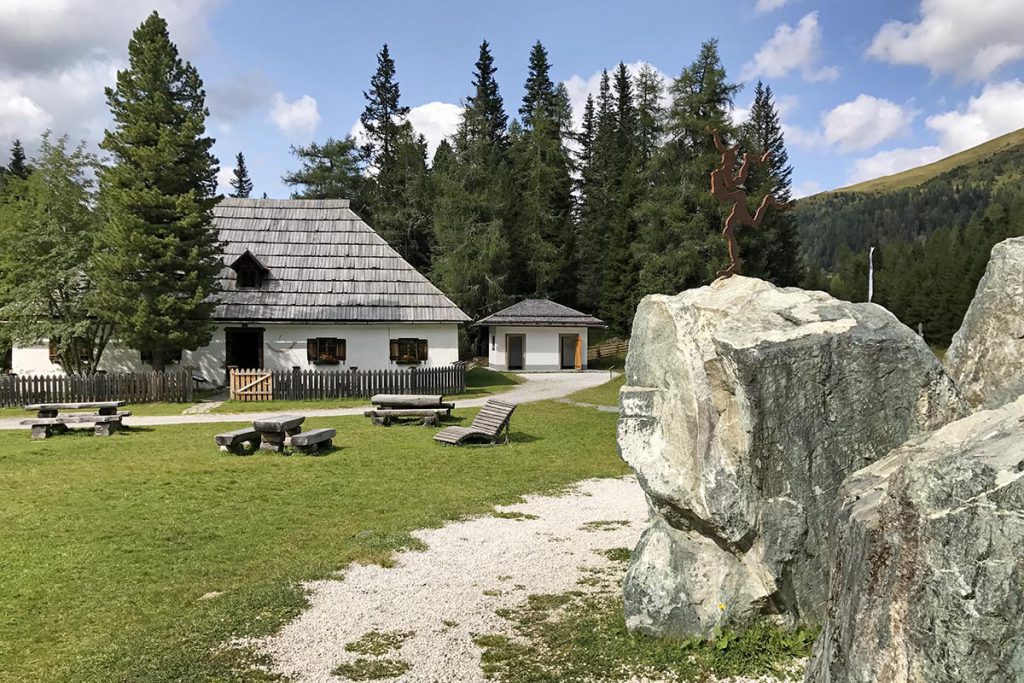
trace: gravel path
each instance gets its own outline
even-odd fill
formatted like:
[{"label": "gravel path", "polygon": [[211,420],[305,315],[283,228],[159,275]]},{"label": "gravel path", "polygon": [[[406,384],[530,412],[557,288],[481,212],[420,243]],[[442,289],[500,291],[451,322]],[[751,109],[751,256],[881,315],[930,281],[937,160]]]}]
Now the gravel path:
[{"label": "gravel path", "polygon": [[[611,379],[611,373],[604,371],[592,371],[579,373],[524,373],[520,375],[525,381],[508,391],[497,394],[493,397],[516,404],[561,398],[577,391],[601,385]],[[233,422],[247,422],[280,414],[279,410],[248,413],[198,413],[162,416],[133,416],[124,420],[125,426],[146,426]],[[367,406],[317,410],[303,410],[302,414],[308,417],[329,417],[349,415],[360,415],[370,406],[368,401]],[[0,419],[0,429],[7,430],[17,429],[28,430],[26,426],[20,425],[21,418]],[[482,406],[489,397],[455,400],[458,408]],[[26,418],[31,417],[31,413],[26,412]],[[132,406],[126,406],[130,412]]]},{"label": "gravel path", "polygon": [[[585,480],[564,496],[528,496],[525,503],[498,508],[504,512],[516,512],[537,517],[519,519],[483,517],[414,533],[428,546],[426,551],[400,553],[395,568],[353,565],[339,579],[309,582],[310,607],[275,636],[257,643],[260,649],[273,657],[275,670],[298,681],[337,681],[330,672],[340,664],[359,658],[344,647],[370,631],[407,631],[413,634],[390,656],[410,662],[412,669],[395,681],[441,681],[482,682],[479,648],[472,642],[473,635],[500,632],[506,628],[505,620],[495,615],[495,609],[518,606],[532,593],[563,593],[577,588],[584,568],[609,567],[611,562],[599,551],[620,547],[633,548],[645,524],[648,509],[635,478]],[[595,525],[593,522],[624,521],[620,524]]]}]

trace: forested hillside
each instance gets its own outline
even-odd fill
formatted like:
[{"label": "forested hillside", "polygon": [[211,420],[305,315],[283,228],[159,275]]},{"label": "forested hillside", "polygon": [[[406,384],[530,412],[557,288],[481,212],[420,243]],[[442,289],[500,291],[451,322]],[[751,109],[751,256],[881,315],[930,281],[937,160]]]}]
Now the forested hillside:
[{"label": "forested hillside", "polygon": [[958,155],[965,162],[913,186],[904,186],[906,178],[913,177],[917,170],[865,185],[874,191],[847,191],[824,193],[798,201],[792,212],[799,226],[804,257],[811,268],[806,285],[827,289],[834,295],[854,301],[867,300],[868,248],[875,246],[875,302],[885,306],[915,330],[920,326],[926,339],[933,344],[946,346],[960,324],[985,267],[992,246],[1003,239],[1024,234],[1024,145],[1018,144],[986,156],[978,152],[983,146]]}]

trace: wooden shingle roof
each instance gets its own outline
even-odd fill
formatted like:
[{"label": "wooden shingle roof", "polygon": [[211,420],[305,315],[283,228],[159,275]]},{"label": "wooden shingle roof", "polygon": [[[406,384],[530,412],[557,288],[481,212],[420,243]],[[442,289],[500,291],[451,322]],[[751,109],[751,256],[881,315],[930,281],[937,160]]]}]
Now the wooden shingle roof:
[{"label": "wooden shingle roof", "polygon": [[605,323],[599,319],[568,307],[546,299],[526,299],[478,321],[475,325],[486,326],[502,325],[509,326],[548,326],[571,327],[604,327]]},{"label": "wooden shingle roof", "polygon": [[[224,267],[220,275],[221,288],[215,318],[221,321],[333,322],[380,323],[395,322],[429,323],[443,322],[460,323],[470,320],[455,304],[406,261],[350,209],[348,200],[285,200],[224,198],[214,209],[214,222],[224,246]],[[237,288],[236,273],[229,266],[248,250],[268,271],[259,288]]]}]

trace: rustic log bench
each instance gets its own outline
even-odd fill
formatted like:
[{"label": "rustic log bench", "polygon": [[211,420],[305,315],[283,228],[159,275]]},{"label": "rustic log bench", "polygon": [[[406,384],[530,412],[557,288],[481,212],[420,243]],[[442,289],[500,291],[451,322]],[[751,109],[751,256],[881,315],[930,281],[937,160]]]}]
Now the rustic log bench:
[{"label": "rustic log bench", "polygon": [[37,411],[39,418],[55,418],[60,411],[96,411],[96,415],[115,415],[126,401],[120,400],[95,400],[67,403],[31,403],[25,406],[26,411]]},{"label": "rustic log bench", "polygon": [[56,434],[65,433],[71,424],[93,424],[94,436],[109,436],[122,427],[122,417],[131,416],[131,412],[120,412],[113,415],[74,414],[55,417],[39,417],[21,421],[22,424],[31,426],[31,439],[44,439]]},{"label": "rustic log bench", "polygon": [[290,445],[290,439],[301,432],[301,424],[306,420],[304,416],[285,415],[253,421],[253,429],[260,433],[261,441],[260,450],[279,452],[283,450],[285,445]]},{"label": "rustic log bench", "polygon": [[294,448],[305,453],[314,453],[322,449],[326,450],[332,448],[332,440],[336,433],[336,429],[326,428],[319,428],[293,435],[290,440],[290,445]]},{"label": "rustic log bench", "polygon": [[399,419],[415,419],[428,426],[436,426],[441,417],[450,415],[451,411],[455,406],[452,402],[444,402],[444,395],[415,395],[377,394],[370,399],[376,408],[364,412],[364,416],[371,418],[374,425],[387,426]]},{"label": "rustic log bench", "polygon": [[221,452],[233,452],[237,454],[241,454],[249,451],[255,450],[260,441],[260,435],[258,431],[250,427],[215,435],[215,442],[219,445]]},{"label": "rustic log bench", "polygon": [[373,425],[388,426],[395,420],[404,419],[419,419],[423,425],[436,426],[441,418],[450,414],[450,408],[389,408],[365,411],[363,416],[371,418]]}]

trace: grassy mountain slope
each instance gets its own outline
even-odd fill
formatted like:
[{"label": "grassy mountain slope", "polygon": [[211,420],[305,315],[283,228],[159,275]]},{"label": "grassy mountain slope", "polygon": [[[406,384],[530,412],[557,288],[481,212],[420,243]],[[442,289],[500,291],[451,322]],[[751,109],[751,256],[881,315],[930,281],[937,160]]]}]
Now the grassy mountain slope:
[{"label": "grassy mountain slope", "polygon": [[889,192],[919,185],[928,180],[958,167],[975,164],[1005,150],[1024,146],[1024,128],[993,139],[977,146],[931,163],[895,174],[878,178],[835,190],[840,193],[859,192]]}]

